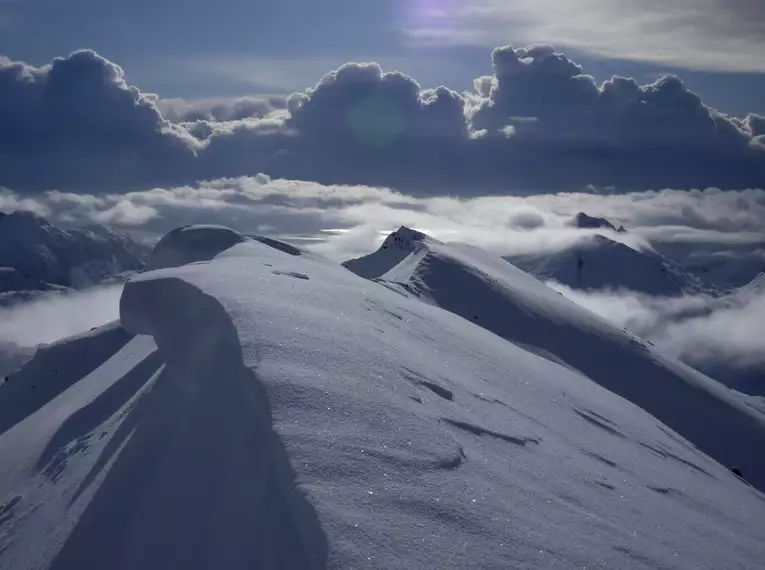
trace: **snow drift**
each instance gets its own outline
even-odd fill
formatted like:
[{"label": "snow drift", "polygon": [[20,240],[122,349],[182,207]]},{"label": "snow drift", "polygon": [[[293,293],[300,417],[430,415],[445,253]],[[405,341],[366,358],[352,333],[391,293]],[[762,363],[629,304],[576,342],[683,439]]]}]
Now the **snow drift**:
[{"label": "snow drift", "polygon": [[[188,228],[165,241],[167,251],[185,251],[198,237],[207,253],[154,261],[163,268],[131,279],[121,297],[121,326],[57,345],[57,353],[39,354],[21,371],[13,393],[0,390],[0,416],[27,401],[25,410],[6,422],[0,446],[0,568],[112,569],[221,568],[656,568],[755,567],[765,553],[765,497],[650,414],[587,378],[552,350],[543,358],[481,327],[485,311],[464,318],[415,297],[444,301],[444,294],[415,279],[441,246],[414,232],[398,233],[379,257],[381,267],[397,257],[397,283],[368,281],[314,254],[271,240],[233,236],[226,230]],[[544,330],[550,334],[560,327],[560,346],[587,334],[600,339],[602,349],[638,354],[626,366],[650,359],[676,376],[717,403],[716,412],[735,418],[716,422],[723,438],[729,421],[737,424],[752,456],[762,447],[762,420],[674,362],[662,358],[519,273],[514,291],[531,315],[552,321]],[[71,366],[86,339],[103,344],[85,357],[76,372]],[[463,281],[454,284],[472,309],[481,305]],[[762,478],[755,462],[741,463],[744,475]],[[666,395],[648,379],[643,386],[659,400]],[[467,257],[486,262],[476,250],[459,249]],[[54,370],[72,370],[58,383]],[[506,316],[507,301],[496,310]],[[685,415],[692,422],[705,415]]]}]

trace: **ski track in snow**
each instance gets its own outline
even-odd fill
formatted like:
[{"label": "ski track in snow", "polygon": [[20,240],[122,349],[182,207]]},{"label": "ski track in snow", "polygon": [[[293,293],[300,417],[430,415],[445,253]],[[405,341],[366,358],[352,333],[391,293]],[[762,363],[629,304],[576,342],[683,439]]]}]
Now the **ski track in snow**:
[{"label": "ski track in snow", "polygon": [[[248,239],[208,226],[198,233],[191,227],[164,240],[156,270],[130,280],[121,300],[122,329],[114,325],[40,351],[0,395],[0,569],[37,568],[68,570],[203,568],[319,569],[324,568],[758,568],[765,553],[764,496],[644,410],[601,387],[606,372],[586,370],[555,342],[526,337],[539,356],[504,339],[490,317],[491,293],[508,285],[488,267],[474,269],[466,289],[459,272],[435,277],[427,249],[401,257],[384,277],[402,284],[369,282],[318,256],[266,238]],[[533,313],[549,302],[543,284],[510,276],[531,315],[548,321],[544,335],[560,328],[562,344],[583,335],[607,335],[569,303]],[[654,361],[682,377],[686,368],[663,360],[626,337],[600,345],[641,362]],[[485,299],[462,298],[464,318],[433,305],[459,307],[438,285],[452,282],[456,298],[473,290],[473,279],[479,279]],[[743,413],[722,391],[716,411]],[[740,437],[761,437],[754,419]],[[625,373],[602,355],[613,376]],[[665,394],[678,408],[676,391]],[[59,381],[54,369],[70,371]],[[754,438],[747,449],[758,454]]]}]

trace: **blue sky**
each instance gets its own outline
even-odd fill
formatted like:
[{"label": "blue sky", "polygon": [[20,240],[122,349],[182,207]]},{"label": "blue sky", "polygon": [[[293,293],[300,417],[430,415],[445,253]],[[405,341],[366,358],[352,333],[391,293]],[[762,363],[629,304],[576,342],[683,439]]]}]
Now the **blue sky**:
[{"label": "blue sky", "polygon": [[614,74],[634,76],[641,83],[648,83],[667,72],[677,73],[712,106],[740,117],[754,111],[765,115],[765,59],[758,54],[765,53],[765,5],[759,0],[581,0],[575,3],[552,0],[339,0],[219,1],[180,0],[113,2],[98,0],[5,0],[0,7],[0,54],[38,66],[80,48],[90,48],[125,68],[129,82],[164,97],[202,98],[292,92],[314,85],[323,74],[347,61],[378,61],[384,68],[404,71],[427,87],[443,84],[460,91],[469,88],[474,78],[491,72],[490,50],[497,45],[549,42],[574,59],[600,81]]}]

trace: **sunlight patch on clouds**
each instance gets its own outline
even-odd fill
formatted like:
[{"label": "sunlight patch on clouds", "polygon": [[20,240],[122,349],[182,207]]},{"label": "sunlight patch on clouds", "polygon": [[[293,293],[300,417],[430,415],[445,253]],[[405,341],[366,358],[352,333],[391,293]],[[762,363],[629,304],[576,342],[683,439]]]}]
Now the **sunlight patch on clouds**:
[{"label": "sunlight patch on clouds", "polygon": [[760,55],[765,52],[765,5],[759,0],[588,0],[567,1],[553,0],[470,0],[451,4],[451,14],[432,21],[424,20],[409,24],[408,31],[414,41],[441,44],[455,43],[486,46],[500,45],[509,41],[516,44],[543,42],[580,49],[595,55],[707,70],[760,72],[765,71],[765,60]]}]

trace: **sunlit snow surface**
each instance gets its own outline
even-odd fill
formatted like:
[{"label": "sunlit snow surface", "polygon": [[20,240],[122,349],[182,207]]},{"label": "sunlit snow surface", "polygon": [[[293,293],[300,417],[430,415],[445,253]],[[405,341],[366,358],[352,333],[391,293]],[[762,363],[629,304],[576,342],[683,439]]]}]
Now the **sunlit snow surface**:
[{"label": "sunlit snow surface", "polygon": [[[600,386],[606,372],[618,377],[624,371],[605,368],[594,383],[548,349],[534,345],[536,355],[481,327],[483,319],[463,318],[439,307],[464,297],[467,311],[478,305],[467,288],[447,299],[422,264],[428,252],[401,256],[397,284],[368,281],[325,259],[273,241],[246,240],[204,262],[146,273],[128,283],[120,305],[123,324],[135,338],[113,327],[44,349],[0,390],[0,568],[109,569],[226,568],[758,568],[765,557],[765,497],[645,411]],[[544,325],[546,336],[561,328],[560,343],[577,342],[576,321],[584,312],[509,265],[508,285]],[[732,448],[762,454],[763,416],[723,392],[712,392],[719,411],[747,428]],[[600,343],[601,350],[633,350],[635,362],[664,360],[622,333],[581,317],[581,337],[617,338]],[[646,378],[646,398],[676,399],[677,394]],[[474,256],[488,273],[483,255],[463,248],[458,255],[463,266]],[[683,375],[686,369],[672,360],[668,374]],[[591,353],[593,361],[610,362],[607,354]]]}]

